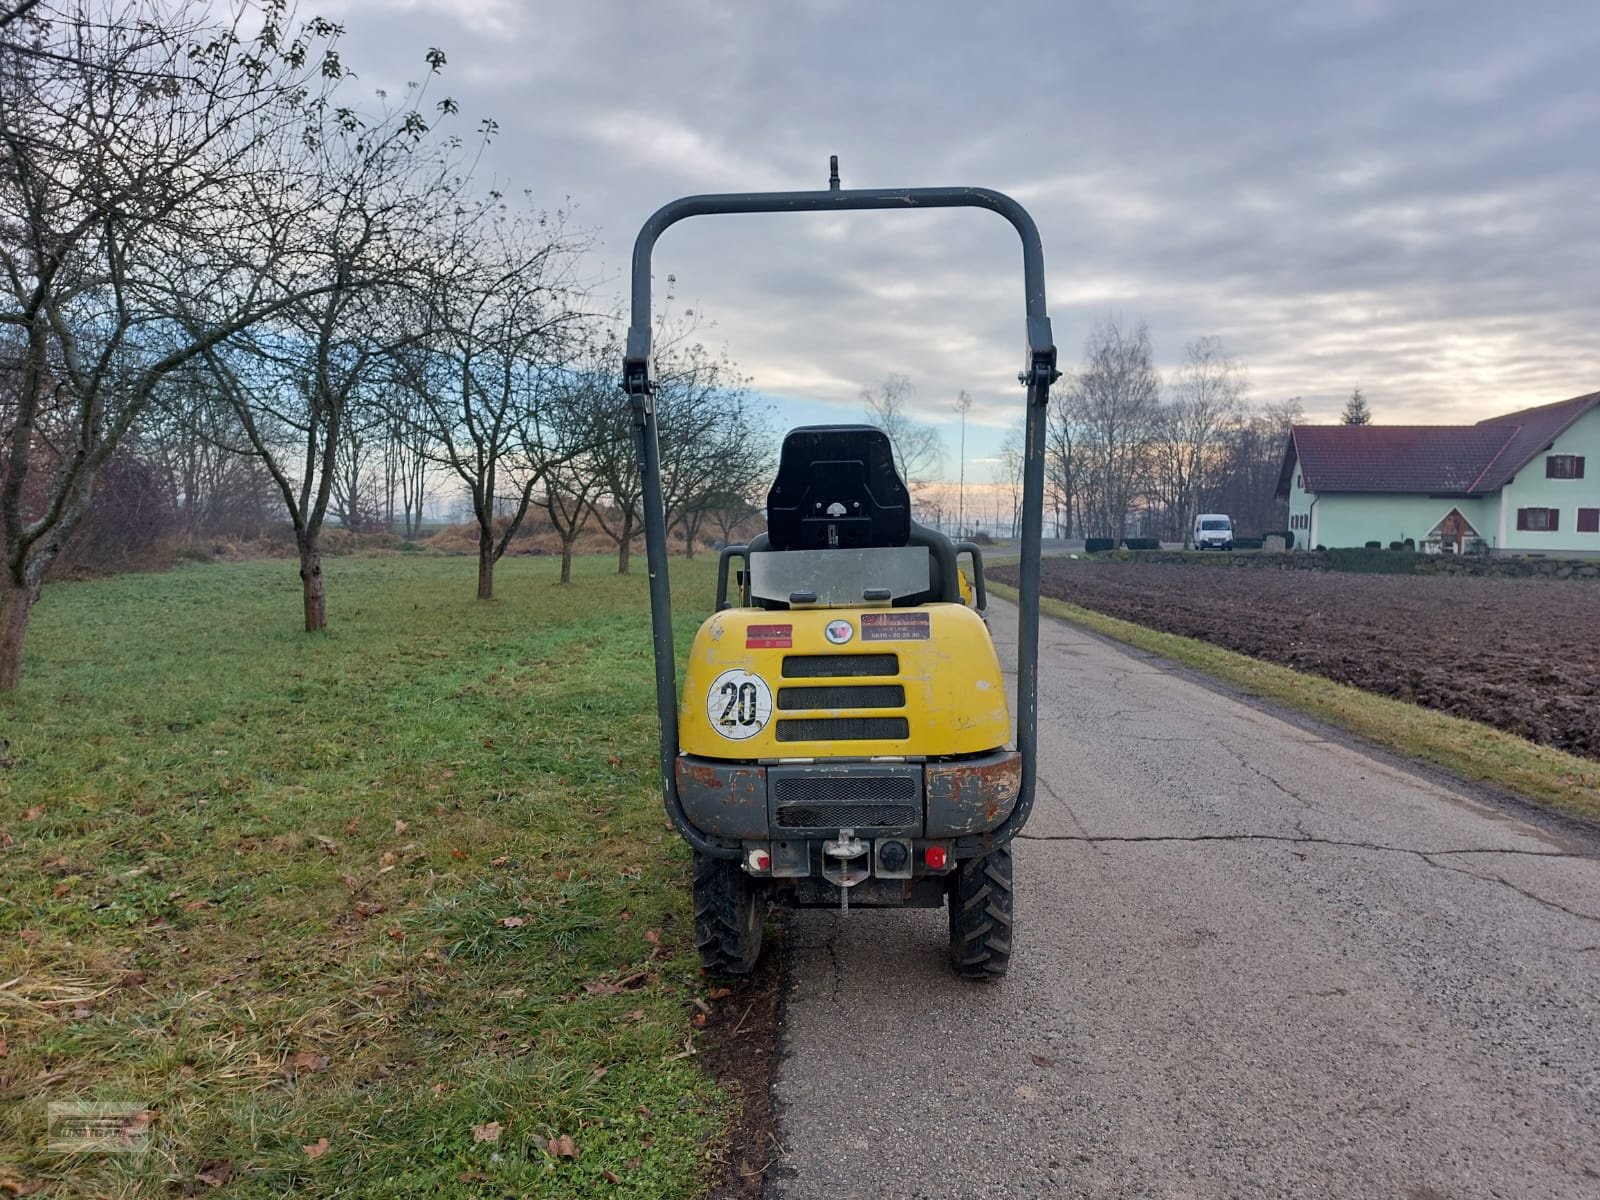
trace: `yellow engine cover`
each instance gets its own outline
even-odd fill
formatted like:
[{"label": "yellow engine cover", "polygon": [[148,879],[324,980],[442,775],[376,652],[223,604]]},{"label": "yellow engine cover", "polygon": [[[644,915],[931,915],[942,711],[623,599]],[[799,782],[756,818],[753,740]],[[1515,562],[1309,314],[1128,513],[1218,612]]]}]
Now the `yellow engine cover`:
[{"label": "yellow engine cover", "polygon": [[703,757],[749,761],[806,758],[909,756],[928,757],[984,752],[1005,746],[1010,738],[1010,714],[998,660],[983,619],[962,604],[941,603],[912,608],[837,608],[773,611],[734,608],[713,615],[699,628],[690,654],[681,694],[679,742],[683,752]]}]

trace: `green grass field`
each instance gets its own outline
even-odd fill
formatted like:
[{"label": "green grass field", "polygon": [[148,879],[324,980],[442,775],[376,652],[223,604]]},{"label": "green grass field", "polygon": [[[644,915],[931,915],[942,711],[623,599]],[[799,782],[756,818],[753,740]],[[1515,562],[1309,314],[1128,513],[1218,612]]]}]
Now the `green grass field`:
[{"label": "green grass field", "polygon": [[[574,585],[558,588],[552,559],[512,559],[498,569],[496,602],[475,602],[473,560],[402,557],[328,559],[330,633],[302,634],[296,567],[276,560],[50,586],[34,614],[21,693],[0,703],[0,1193],[43,1183],[42,1195],[695,1196],[712,1176],[731,1103],[696,1065],[693,1020],[706,1002],[694,962],[687,895],[688,853],[659,810],[644,563],[621,579],[608,559],[582,561]],[[142,1153],[63,1155],[47,1148],[47,1103],[81,1099],[129,1105]],[[710,606],[714,561],[674,564],[684,641]]]}]

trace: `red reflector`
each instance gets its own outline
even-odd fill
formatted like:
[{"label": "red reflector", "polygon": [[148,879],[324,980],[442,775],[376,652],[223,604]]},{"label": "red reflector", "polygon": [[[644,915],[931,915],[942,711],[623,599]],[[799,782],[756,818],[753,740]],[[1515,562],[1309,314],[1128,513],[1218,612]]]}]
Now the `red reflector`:
[{"label": "red reflector", "polygon": [[792,624],[753,624],[747,628],[746,649],[785,649],[792,648]]},{"label": "red reflector", "polygon": [[770,869],[771,863],[771,859],[770,855],[764,852],[757,852],[753,857],[754,864],[758,870],[763,871]]},{"label": "red reflector", "polygon": [[935,845],[925,848],[925,862],[927,867],[934,870],[941,870],[945,868],[947,861],[947,856],[945,847]]}]

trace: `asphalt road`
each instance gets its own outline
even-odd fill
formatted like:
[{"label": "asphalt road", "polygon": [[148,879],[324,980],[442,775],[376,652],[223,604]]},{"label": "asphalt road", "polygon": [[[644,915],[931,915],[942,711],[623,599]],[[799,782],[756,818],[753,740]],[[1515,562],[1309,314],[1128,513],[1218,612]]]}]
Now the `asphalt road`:
[{"label": "asphalt road", "polygon": [[[1419,773],[1206,688],[1158,661],[1046,618],[1041,640],[1041,796],[1017,853],[1017,937],[1010,977],[995,986],[960,981],[946,969],[944,911],[800,912],[789,924],[782,1053],[774,1087],[783,1156],[767,1177],[773,1200],[890,1197],[1395,1197],[1404,1200],[1600,1197],[1600,840],[1469,797]],[[1008,655],[1016,612],[997,602],[993,623]]]}]

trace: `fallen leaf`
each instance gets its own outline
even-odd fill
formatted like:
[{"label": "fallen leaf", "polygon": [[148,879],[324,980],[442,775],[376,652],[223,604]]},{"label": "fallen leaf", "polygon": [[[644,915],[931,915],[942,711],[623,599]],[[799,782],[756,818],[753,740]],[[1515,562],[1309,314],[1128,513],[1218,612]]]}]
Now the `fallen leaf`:
[{"label": "fallen leaf", "polygon": [[363,901],[357,903],[354,908],[355,915],[359,918],[364,919],[383,913],[388,907],[383,903]]},{"label": "fallen leaf", "polygon": [[322,835],[314,835],[314,839],[317,843],[325,852],[331,856],[336,856],[339,852],[339,846],[337,842],[330,838]]},{"label": "fallen leaf", "polygon": [[36,820],[43,816],[46,810],[43,806],[34,806],[27,810],[24,815],[24,819],[30,821]]},{"label": "fallen leaf", "polygon": [[72,882],[63,882],[56,885],[53,891],[53,896],[58,899],[64,897],[72,891]]},{"label": "fallen leaf", "polygon": [[594,1068],[590,1080],[591,1083],[598,1081],[606,1075],[609,1069],[605,1066],[601,1065]]},{"label": "fallen leaf", "polygon": [[408,824],[406,821],[396,818],[393,824],[394,833],[398,835],[406,831]]},{"label": "fallen leaf", "polygon": [[302,1145],[302,1150],[311,1161],[318,1159],[326,1154],[330,1148],[328,1137],[320,1137],[316,1143]]},{"label": "fallen leaf", "polygon": [[402,940],[405,935],[403,929],[397,928],[391,928],[386,931],[386,935],[393,940]]},{"label": "fallen leaf", "polygon": [[609,1169],[602,1170],[602,1176],[609,1182],[615,1185],[619,1185],[623,1182],[620,1177]]},{"label": "fallen leaf", "polygon": [[1031,1053],[1030,1057],[1033,1063],[1038,1066],[1044,1068],[1055,1067],[1055,1060],[1045,1056]]},{"label": "fallen leaf", "polygon": [[147,982],[148,976],[146,972],[141,970],[134,970],[126,973],[121,980],[121,986],[128,988],[134,988],[142,986]]},{"label": "fallen leaf", "polygon": [[659,944],[660,940],[660,935],[657,930],[647,930],[644,936],[647,941],[653,944]]},{"label": "fallen leaf", "polygon": [[120,1131],[123,1135],[130,1138],[141,1135],[147,1132],[154,1120],[155,1114],[150,1110],[139,1110],[131,1115],[123,1124]]},{"label": "fallen leaf", "polygon": [[525,926],[527,922],[525,917],[520,916],[508,916],[500,919],[499,924],[504,927],[513,929]]},{"label": "fallen leaf", "polygon": [[381,998],[386,997],[392,994],[393,988],[389,985],[381,982],[372,986],[369,990],[370,994]]},{"label": "fallen leaf", "polygon": [[496,867],[502,867],[510,863],[511,859],[511,855],[502,855],[492,859],[490,865]]},{"label": "fallen leaf", "polygon": [[615,983],[604,981],[588,981],[581,986],[585,993],[592,995],[615,995],[624,989]]},{"label": "fallen leaf", "polygon": [[357,818],[351,818],[346,824],[344,828],[347,836],[355,836],[358,832],[359,827]]},{"label": "fallen leaf", "polygon": [[501,1124],[496,1120],[480,1125],[473,1126],[473,1139],[475,1143],[499,1143],[502,1131]]},{"label": "fallen leaf", "polygon": [[723,999],[732,994],[732,989],[727,987],[717,987],[709,990],[706,994],[706,998],[713,1001]]},{"label": "fallen leaf", "polygon": [[696,1027],[705,1027],[708,1021],[706,1014],[701,1012],[697,1012],[693,1015],[692,1022]]},{"label": "fallen leaf", "polygon": [[0,1035],[0,1058],[6,1057],[8,1050],[8,1043],[7,1039]]},{"label": "fallen leaf", "polygon": [[222,1159],[214,1159],[203,1164],[196,1177],[198,1181],[212,1188],[220,1188],[229,1182],[232,1176],[233,1168],[230,1160]]},{"label": "fallen leaf", "polygon": [[432,1091],[435,1096],[442,1096],[449,1090],[450,1086],[448,1082],[444,1081],[438,1081],[433,1086]]},{"label": "fallen leaf", "polygon": [[384,851],[380,856],[380,866],[387,868],[393,867],[397,861],[396,855],[391,851]]},{"label": "fallen leaf", "polygon": [[450,850],[450,856],[453,860],[460,861],[465,861],[468,857],[468,852],[461,848],[455,847]]},{"label": "fallen leaf", "polygon": [[625,1013],[623,1019],[632,1022],[642,1020],[646,1012],[642,1009],[634,1009]]},{"label": "fallen leaf", "polygon": [[573,1139],[570,1135],[561,1135],[550,1140],[548,1146],[548,1152],[555,1157],[574,1159],[578,1156],[578,1151]]},{"label": "fallen leaf", "polygon": [[33,1196],[38,1193],[45,1187],[46,1181],[42,1179],[32,1179],[30,1180],[12,1180],[0,1181],[0,1191],[12,1196],[23,1197]]},{"label": "fallen leaf", "polygon": [[86,1002],[79,1004],[72,1009],[69,1015],[73,1020],[87,1020],[92,1014],[92,1007],[90,1003]]},{"label": "fallen leaf", "polygon": [[330,1061],[328,1057],[314,1051],[306,1050],[298,1052],[291,1056],[288,1064],[294,1073],[321,1071],[327,1069]]},{"label": "fallen leaf", "polygon": [[609,754],[607,757],[608,764],[614,767],[620,767],[622,764],[622,759],[617,754]]}]

